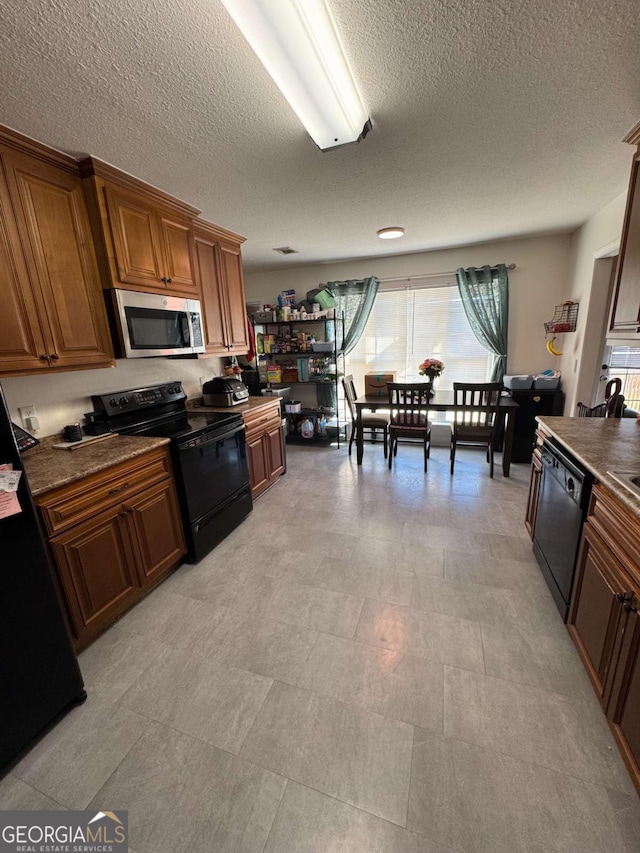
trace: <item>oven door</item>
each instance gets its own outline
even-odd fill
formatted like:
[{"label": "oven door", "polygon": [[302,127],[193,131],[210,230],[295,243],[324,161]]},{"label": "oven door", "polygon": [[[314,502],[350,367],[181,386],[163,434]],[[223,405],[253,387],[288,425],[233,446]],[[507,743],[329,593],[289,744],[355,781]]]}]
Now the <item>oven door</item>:
[{"label": "oven door", "polygon": [[212,432],[178,445],[179,462],[189,523],[193,524],[224,504],[235,494],[244,488],[248,488],[250,482],[244,426],[241,421],[239,425],[216,432]]}]

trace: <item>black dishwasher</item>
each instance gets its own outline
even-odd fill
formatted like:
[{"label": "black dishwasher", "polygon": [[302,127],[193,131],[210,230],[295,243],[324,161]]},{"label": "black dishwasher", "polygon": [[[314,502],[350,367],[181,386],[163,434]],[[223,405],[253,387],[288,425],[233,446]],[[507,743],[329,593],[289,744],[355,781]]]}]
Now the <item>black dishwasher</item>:
[{"label": "black dishwasher", "polygon": [[542,447],[542,469],[535,525],[533,550],[559,611],[566,622],[582,527],[587,511],[593,478],[564,452],[546,439]]}]

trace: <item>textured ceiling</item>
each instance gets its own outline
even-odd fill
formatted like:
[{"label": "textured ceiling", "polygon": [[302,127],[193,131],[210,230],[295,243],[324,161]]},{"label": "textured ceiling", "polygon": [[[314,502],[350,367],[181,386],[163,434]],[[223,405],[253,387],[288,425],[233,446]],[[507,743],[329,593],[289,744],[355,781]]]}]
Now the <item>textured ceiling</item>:
[{"label": "textured ceiling", "polygon": [[[247,270],[287,267],[302,263],[419,251],[523,234],[573,229],[625,189],[632,151],[620,139],[640,118],[640,14],[637,0],[337,0],[330,3],[374,127],[363,143],[322,153],[314,145],[217,0],[0,0],[0,122],[70,153],[90,153],[196,205],[212,221],[248,237],[243,253]],[[398,224],[407,228],[404,239],[383,244],[374,233],[381,227]],[[280,245],[293,245],[301,253],[284,258],[271,250]]]}]

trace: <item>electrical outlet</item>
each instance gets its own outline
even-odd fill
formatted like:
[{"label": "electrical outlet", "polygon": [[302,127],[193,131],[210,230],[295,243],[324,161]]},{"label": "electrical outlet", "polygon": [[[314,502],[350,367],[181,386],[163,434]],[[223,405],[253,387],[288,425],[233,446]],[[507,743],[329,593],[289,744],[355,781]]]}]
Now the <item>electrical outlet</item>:
[{"label": "electrical outlet", "polygon": [[18,411],[21,417],[23,425],[26,429],[30,428],[28,421],[28,419],[33,418],[37,418],[37,415],[35,405],[28,405],[30,406],[19,407]]}]

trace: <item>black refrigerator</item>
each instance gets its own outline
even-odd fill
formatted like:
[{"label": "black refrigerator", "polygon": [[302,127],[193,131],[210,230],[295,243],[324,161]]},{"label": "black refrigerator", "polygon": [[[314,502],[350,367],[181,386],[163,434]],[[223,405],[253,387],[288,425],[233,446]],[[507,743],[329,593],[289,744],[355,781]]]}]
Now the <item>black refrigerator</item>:
[{"label": "black refrigerator", "polygon": [[0,475],[11,471],[22,472],[16,493],[11,492],[11,483],[4,476],[0,493],[0,771],[28,745],[36,736],[66,710],[86,698],[79,668],[65,621],[54,574],[22,464],[3,391],[0,385]]}]

